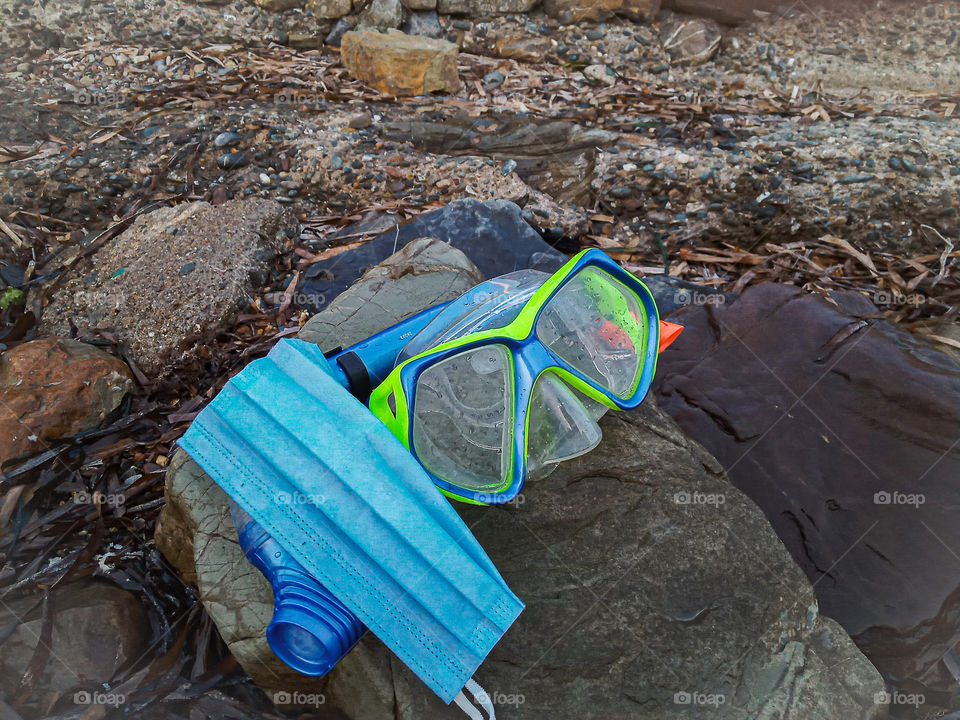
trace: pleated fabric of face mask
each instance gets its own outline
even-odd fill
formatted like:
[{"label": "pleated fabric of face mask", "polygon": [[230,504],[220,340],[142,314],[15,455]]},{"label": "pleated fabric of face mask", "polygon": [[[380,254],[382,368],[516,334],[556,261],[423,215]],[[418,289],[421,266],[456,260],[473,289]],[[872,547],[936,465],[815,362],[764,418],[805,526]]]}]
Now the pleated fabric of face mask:
[{"label": "pleated fabric of face mask", "polygon": [[253,362],[237,375],[200,414],[179,443],[210,476],[299,563],[338,598],[445,702],[464,699],[457,695],[523,609],[523,603],[513,594],[479,543],[409,452],[370,411],[332,378],[327,360],[317,346],[296,340],[283,340],[264,358]]}]

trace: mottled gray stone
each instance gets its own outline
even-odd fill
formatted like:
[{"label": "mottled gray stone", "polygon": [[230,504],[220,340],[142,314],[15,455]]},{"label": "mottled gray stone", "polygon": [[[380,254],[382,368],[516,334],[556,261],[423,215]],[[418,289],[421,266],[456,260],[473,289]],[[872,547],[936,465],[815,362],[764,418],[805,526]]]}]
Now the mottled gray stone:
[{"label": "mottled gray stone", "polygon": [[[205,335],[228,323],[236,315],[238,300],[249,299],[264,281],[272,264],[273,253],[278,249],[277,233],[296,229],[296,218],[273,200],[251,198],[230,200],[215,206],[202,201],[161,208],[137,218],[128,229],[67,271],[64,283],[57,289],[43,315],[40,333],[69,336],[72,324],[80,328],[81,338],[99,328],[112,329],[144,371],[157,375],[199,345],[203,345]],[[185,274],[180,271],[192,262],[195,270]]]},{"label": "mottled gray stone", "polygon": [[381,31],[399,28],[403,19],[403,7],[400,0],[372,0],[360,15],[358,28],[374,28]]},{"label": "mottled gray stone", "polygon": [[324,311],[312,317],[300,331],[298,338],[318,345],[327,352],[338,345],[345,347],[364,339],[412,314],[411,308],[419,309],[429,307],[459,296],[483,280],[483,276],[463,253],[435,239],[421,238],[412,242],[380,264],[370,269],[362,279],[334,299]]}]

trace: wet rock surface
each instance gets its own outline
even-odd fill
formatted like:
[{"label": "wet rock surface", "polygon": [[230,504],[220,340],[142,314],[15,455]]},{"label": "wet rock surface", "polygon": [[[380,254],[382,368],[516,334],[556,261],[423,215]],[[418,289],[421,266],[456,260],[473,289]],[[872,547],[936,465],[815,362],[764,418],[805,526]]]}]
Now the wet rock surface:
[{"label": "wet rock surface", "polygon": [[51,337],[25,343],[0,355],[0,463],[22,456],[42,452],[53,442],[96,427],[118,408],[133,385],[133,378],[129,368],[123,361],[93,346],[67,338]]},{"label": "wet rock surface", "polygon": [[768,284],[749,289],[738,299],[722,298],[678,310],[667,317],[686,326],[684,333],[661,358],[655,389],[663,407],[687,433],[716,456],[735,484],[758,504],[814,586],[822,612],[839,621],[889,681],[903,693],[923,693],[928,705],[956,709],[955,682],[948,655],[958,640],[956,622],[960,566],[955,553],[960,541],[955,514],[960,457],[956,446],[960,431],[960,364],[958,357],[875,318],[876,309],[865,296],[853,292],[834,295],[835,305],[791,287]]},{"label": "wet rock surface", "polygon": [[[743,718],[776,711],[781,718],[838,717],[881,718],[885,709],[874,701],[883,686],[879,676],[835,623],[819,616],[810,586],[776,538],[760,511],[725,479],[715,460],[686,438],[651,399],[639,412],[610,414],[603,420],[604,440],[593,453],[563,465],[548,478],[527,487],[521,501],[500,509],[456,506],[527,609],[477,674],[509,717],[530,718],[687,718],[695,708],[684,697],[712,698],[715,717]],[[160,545],[182,572],[195,572],[201,595],[235,652],[252,653],[268,664],[269,652],[261,632],[271,613],[269,586],[246,561],[226,525],[230,523],[225,496],[190,460],[179,454],[167,478],[168,503],[161,524]],[[327,348],[361,339],[394,321],[381,315],[381,306],[406,316],[435,300],[430,273],[406,272],[407,263],[432,253],[438,273],[454,272],[439,253],[460,253],[420,239],[367,275],[308,324],[301,335]],[[415,677],[369,634],[331,674],[324,690],[329,702],[350,718],[457,717],[461,711],[436,701]],[[243,666],[269,688],[276,683],[252,661]],[[395,270],[411,280],[400,286],[383,282]],[[455,274],[463,282],[474,282],[460,259]],[[218,589],[212,599],[203,590],[208,582]]]},{"label": "wet rock surface", "polygon": [[202,202],[182,204],[143,215],[128,229],[80,263],[53,296],[44,316],[43,333],[68,333],[72,323],[83,334],[99,328],[112,331],[128,347],[136,363],[152,374],[161,371],[167,362],[174,362],[249,303],[253,288],[261,285],[273,258],[289,231],[295,235],[296,221],[274,201],[237,199],[215,206]]}]

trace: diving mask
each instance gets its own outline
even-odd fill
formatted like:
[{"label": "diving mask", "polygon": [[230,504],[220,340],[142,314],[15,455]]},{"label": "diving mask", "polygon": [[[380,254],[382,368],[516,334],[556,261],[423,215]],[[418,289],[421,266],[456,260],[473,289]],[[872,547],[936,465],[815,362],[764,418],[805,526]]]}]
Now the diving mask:
[{"label": "diving mask", "polygon": [[[545,475],[559,462],[586,453],[600,442],[601,433],[596,421],[608,409],[627,409],[639,406],[651,385],[662,333],[653,297],[644,284],[599,250],[582,251],[552,276],[527,269],[483,283],[453,302],[424,312],[334,357],[351,387],[372,386],[368,407],[410,450],[445,494],[464,501],[482,504],[502,504],[516,497],[526,479]],[[384,356],[395,352],[401,342],[404,348],[389,361]]]}]

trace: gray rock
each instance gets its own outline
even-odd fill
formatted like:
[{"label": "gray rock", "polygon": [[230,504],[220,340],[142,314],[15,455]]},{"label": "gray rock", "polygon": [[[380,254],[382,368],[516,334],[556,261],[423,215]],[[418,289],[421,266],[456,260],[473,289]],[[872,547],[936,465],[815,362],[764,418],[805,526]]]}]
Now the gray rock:
[{"label": "gray rock", "polygon": [[[683,434],[650,398],[637,412],[609,413],[603,418],[604,440],[594,452],[560,466],[552,475],[527,487],[518,502],[498,509],[455,505],[527,608],[477,673],[504,715],[513,718],[586,718],[691,719],[704,716],[735,720],[751,718],[882,720],[887,709],[873,700],[884,689],[880,676],[836,624],[819,616],[811,587],[756,506],[728,482],[717,461]],[[192,572],[208,610],[234,654],[258,682],[274,688],[284,667],[270,657],[262,632],[272,608],[269,587],[243,558],[230,523],[224,495],[190,460],[178,453],[167,476],[167,501],[158,530],[158,546],[184,573]],[[455,252],[421,240],[405,248],[415,266],[435,265],[434,273],[401,272],[408,264],[396,257],[364,278],[304,328],[300,336],[325,348],[350,343],[434,302],[444,282],[469,283],[476,277],[458,252],[438,266],[434,262]],[[458,708],[445,706],[370,633],[334,670],[322,688],[329,707],[352,719],[379,720],[463,717]]]},{"label": "gray rock", "polygon": [[419,35],[434,38],[440,38],[444,36],[444,31],[439,21],[439,17],[435,10],[423,12],[411,11],[408,15],[401,29],[405,33],[411,35]]},{"label": "gray rock", "polygon": [[[39,695],[65,694],[77,689],[91,691],[110,680],[118,670],[141,657],[150,641],[150,624],[145,610],[134,594],[110,583],[87,579],[56,588],[51,594],[53,616],[50,659],[34,687],[34,692]],[[5,630],[18,620],[23,620],[3,642],[0,654],[0,676],[6,689],[11,690],[25,673],[38,643],[43,623],[40,609],[32,597],[0,604],[0,627]]]},{"label": "gray rock", "polygon": [[343,36],[354,28],[352,24],[340,18],[335,24],[325,39],[325,43],[332,47],[339,47]]},{"label": "gray rock", "polygon": [[233,132],[222,132],[215,137],[214,142],[215,147],[232,147],[240,143],[242,139],[242,136]]},{"label": "gray rock", "polygon": [[[473,199],[464,199],[450,204],[439,210],[423,214],[415,221],[403,227],[388,231],[358,248],[340,254],[329,260],[313,264],[307,272],[298,293],[312,300],[328,302],[360,277],[363,270],[384,260],[396,250],[419,237],[435,237],[451,244],[466,254],[486,277],[507,273],[517,268],[535,265],[540,269],[551,270],[560,266],[568,258],[545,243],[538,233],[522,219],[519,207],[509,201],[497,200],[483,202]],[[322,308],[323,304],[304,302],[307,307]]]},{"label": "gray rock", "polygon": [[660,40],[663,47],[669,55],[672,63],[679,65],[699,65],[712,59],[719,49],[722,38],[722,32],[719,25],[714,20],[699,18],[690,18],[669,14],[662,23],[660,30]]},{"label": "gray rock", "polygon": [[370,4],[364,9],[359,18],[358,28],[374,28],[381,31],[399,28],[403,20],[403,7],[400,0],[371,0]]},{"label": "gray rock", "polygon": [[217,163],[220,168],[228,170],[242,168],[249,164],[249,159],[243,154],[230,152],[222,155],[218,158]]},{"label": "gray rock", "polygon": [[[153,373],[180,359],[209,332],[223,325],[236,314],[238,300],[251,297],[254,289],[252,278],[264,277],[269,270],[278,232],[296,227],[296,220],[275,202],[257,199],[234,200],[215,206],[203,202],[188,203],[160,209],[138,218],[125,232],[74,267],[45,310],[41,327],[42,334],[69,335],[71,319],[83,334],[95,328],[113,328],[143,370]],[[182,276],[181,268],[193,261],[195,271]]]},{"label": "gray rock", "polygon": [[300,331],[298,338],[317,344],[326,351],[334,348],[326,341],[336,337],[336,344],[346,347],[402,320],[410,314],[410,298],[416,298],[418,309],[432,306],[459,296],[483,280],[483,276],[465,254],[443,242],[430,238],[419,238],[383,262],[370,269],[363,278],[329,303],[324,311],[311,318]]}]

